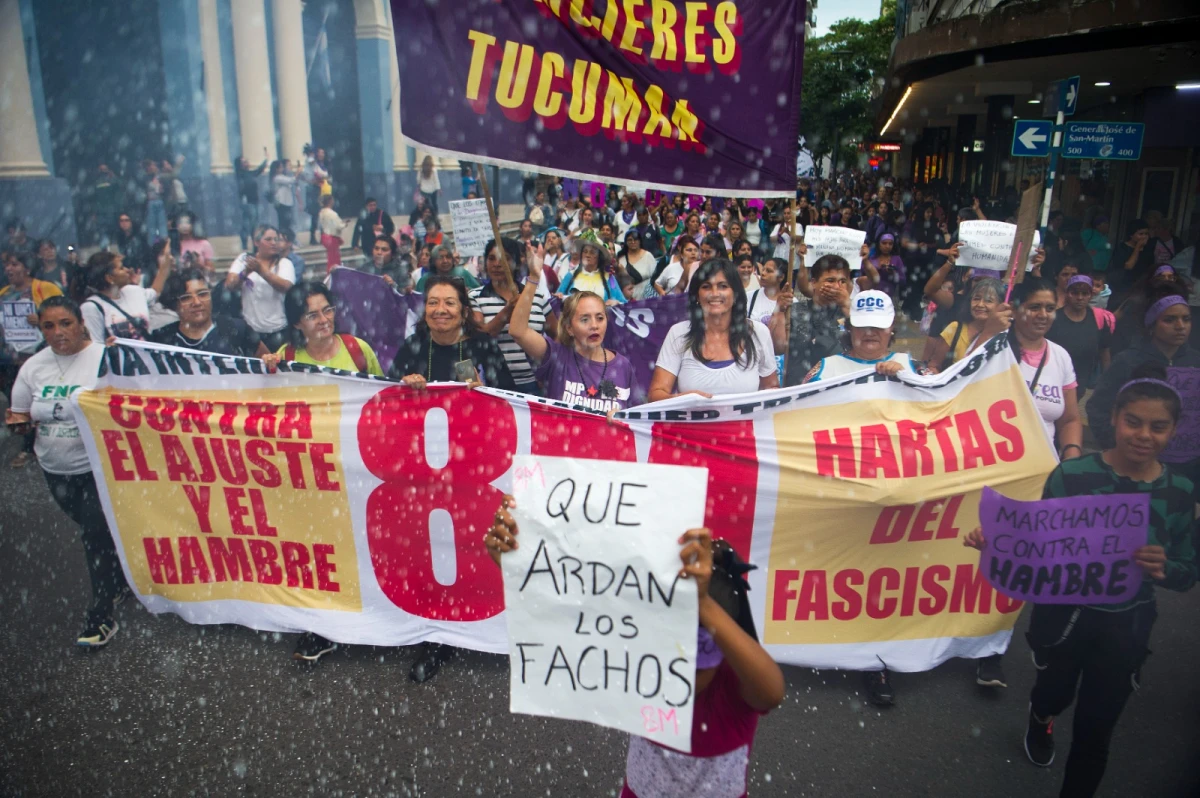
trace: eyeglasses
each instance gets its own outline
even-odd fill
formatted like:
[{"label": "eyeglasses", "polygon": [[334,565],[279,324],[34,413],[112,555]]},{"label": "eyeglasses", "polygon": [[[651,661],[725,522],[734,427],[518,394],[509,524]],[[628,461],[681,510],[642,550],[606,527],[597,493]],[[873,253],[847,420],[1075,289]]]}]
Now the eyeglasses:
[{"label": "eyeglasses", "polygon": [[309,323],[313,323],[324,317],[330,319],[334,318],[336,311],[335,307],[331,305],[330,304],[318,311],[313,311],[306,313],[301,316],[301,320]]},{"label": "eyeglasses", "polygon": [[208,289],[204,289],[193,294],[181,294],[178,299],[179,303],[184,304],[199,303],[210,299],[212,291]]}]

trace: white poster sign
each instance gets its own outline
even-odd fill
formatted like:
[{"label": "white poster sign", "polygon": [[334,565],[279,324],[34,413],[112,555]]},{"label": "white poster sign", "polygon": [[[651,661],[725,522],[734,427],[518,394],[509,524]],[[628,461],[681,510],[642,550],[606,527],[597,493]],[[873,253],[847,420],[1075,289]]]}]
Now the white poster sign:
[{"label": "white poster sign", "polygon": [[10,345],[40,343],[40,332],[28,321],[28,317],[36,312],[34,303],[29,300],[18,300],[16,301],[0,303],[3,313],[2,321],[3,325],[4,340]]},{"label": "white poster sign", "polygon": [[955,265],[992,272],[1001,277],[1007,272],[1017,230],[1016,224],[987,220],[968,220],[960,223],[958,232],[959,248],[959,257]]},{"label": "white poster sign", "polygon": [[679,537],[688,529],[703,526],[708,469],[517,455],[513,464],[519,549],[503,556],[504,591],[510,650],[511,711],[522,713],[582,720],[621,730],[685,752],[690,752],[699,607],[694,581],[677,577],[681,567]]},{"label": "white poster sign", "polygon": [[451,214],[454,245],[460,257],[469,257],[482,256],[486,244],[494,235],[487,207],[486,199],[451,200],[449,204]]},{"label": "white poster sign", "polygon": [[838,255],[845,259],[853,270],[859,270],[861,266],[861,248],[865,241],[866,233],[857,229],[835,226],[823,226],[811,225],[805,230],[804,240],[807,250],[805,257],[805,266],[811,268],[817,259],[825,255]]}]

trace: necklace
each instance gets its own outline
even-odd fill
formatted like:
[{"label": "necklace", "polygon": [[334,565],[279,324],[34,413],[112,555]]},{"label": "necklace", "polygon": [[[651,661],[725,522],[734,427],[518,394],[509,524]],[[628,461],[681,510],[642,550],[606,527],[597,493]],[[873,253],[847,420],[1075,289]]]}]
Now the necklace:
[{"label": "necklace", "polygon": [[599,393],[603,398],[616,399],[617,395],[614,383],[610,380],[605,379],[608,365],[607,351],[602,347],[603,367],[598,389],[595,384],[589,385],[583,374],[576,349],[572,347],[572,355],[580,378],[580,382],[586,386],[586,392],[589,397],[594,397]]},{"label": "necklace", "polygon": [[[434,341],[430,336],[428,354],[426,380],[432,382],[432,375],[432,358],[434,347],[438,345]],[[464,360],[463,351],[463,340],[458,340],[458,361]]]},{"label": "necklace", "polygon": [[[53,356],[60,381],[64,381],[66,379],[65,374],[65,370],[59,355],[51,349],[52,356]],[[74,355],[67,355],[67,367],[68,369],[73,361]]]}]

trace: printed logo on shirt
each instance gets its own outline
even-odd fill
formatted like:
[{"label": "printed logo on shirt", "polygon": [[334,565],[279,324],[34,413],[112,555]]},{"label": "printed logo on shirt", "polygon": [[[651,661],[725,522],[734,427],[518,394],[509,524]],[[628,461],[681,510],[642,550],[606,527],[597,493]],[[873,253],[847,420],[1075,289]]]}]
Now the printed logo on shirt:
[{"label": "printed logo on shirt", "polygon": [[1033,398],[1037,401],[1042,401],[1054,404],[1061,404],[1063,401],[1061,386],[1042,384],[1038,384],[1033,392]]},{"label": "printed logo on shirt", "polygon": [[41,399],[60,398],[68,398],[72,392],[81,386],[76,385],[47,385],[42,388]]},{"label": "printed logo on shirt", "polygon": [[589,409],[607,412],[609,410],[619,410],[624,407],[623,403],[629,399],[630,389],[615,387],[617,398],[605,398],[599,395],[592,397],[587,395],[587,388],[582,382],[574,382],[567,380],[564,384],[561,400],[565,403],[582,406]]}]

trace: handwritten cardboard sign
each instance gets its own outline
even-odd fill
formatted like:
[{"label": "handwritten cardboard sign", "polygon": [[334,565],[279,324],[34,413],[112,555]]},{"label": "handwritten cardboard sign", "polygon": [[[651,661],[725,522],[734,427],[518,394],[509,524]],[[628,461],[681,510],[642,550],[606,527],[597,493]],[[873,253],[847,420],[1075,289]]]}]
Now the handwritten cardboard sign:
[{"label": "handwritten cardboard sign", "polygon": [[807,250],[805,257],[805,266],[811,268],[820,257],[830,254],[841,256],[849,263],[851,269],[856,270],[861,269],[861,258],[860,251],[866,236],[865,231],[837,226],[822,226],[812,225],[803,230],[803,237]]},{"label": "handwritten cardboard sign", "polygon": [[1005,277],[1009,266],[1017,226],[1010,223],[986,220],[969,220],[960,223],[958,232],[959,248],[959,257],[955,265],[974,268],[978,272],[983,271],[991,273],[997,277]]},{"label": "handwritten cardboard sign", "polygon": [[1166,448],[1160,455],[1160,459],[1169,463],[1184,463],[1200,457],[1200,368],[1184,367],[1169,367],[1167,371],[1168,382],[1178,390],[1182,399],[1182,414],[1174,435]]},{"label": "handwritten cardboard sign", "polygon": [[454,245],[460,257],[483,256],[486,244],[494,235],[487,207],[487,199],[470,199],[449,201],[452,222]]},{"label": "handwritten cardboard sign", "polygon": [[35,304],[29,300],[18,300],[0,303],[0,309],[2,313],[4,340],[10,345],[36,343],[40,342],[40,331],[28,322],[28,316],[35,313]]},{"label": "handwritten cardboard sign", "polygon": [[979,516],[987,546],[981,553],[980,570],[995,589],[1009,597],[1037,604],[1118,604],[1132,599],[1140,588],[1144,575],[1133,559],[1133,552],[1146,544],[1150,512],[1150,494],[1091,495],[1029,502],[1011,500],[985,486],[980,502]]},{"label": "handwritten cardboard sign", "polygon": [[680,751],[690,752],[699,609],[694,581],[677,578],[681,567],[679,537],[688,529],[703,525],[708,469],[517,455],[512,462],[520,548],[503,556],[504,588],[510,650],[511,711],[587,721],[644,737]]}]

